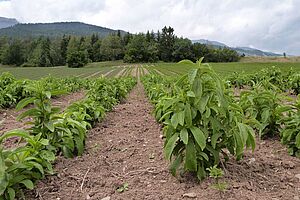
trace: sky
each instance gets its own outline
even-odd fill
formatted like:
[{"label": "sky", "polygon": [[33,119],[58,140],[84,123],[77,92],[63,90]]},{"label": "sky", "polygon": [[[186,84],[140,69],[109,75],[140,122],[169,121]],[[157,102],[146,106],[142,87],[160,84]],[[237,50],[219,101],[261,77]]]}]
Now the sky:
[{"label": "sky", "polygon": [[115,29],[121,29],[132,33],[145,32],[149,30],[157,31],[166,25],[175,28],[175,35],[186,37],[190,39],[205,39],[219,41],[231,46],[246,46],[279,53],[285,52],[291,55],[300,55],[300,0],[261,0],[257,1],[243,0],[0,0],[0,16],[5,17],[16,18],[19,22],[28,23],[70,21],[78,21]]}]

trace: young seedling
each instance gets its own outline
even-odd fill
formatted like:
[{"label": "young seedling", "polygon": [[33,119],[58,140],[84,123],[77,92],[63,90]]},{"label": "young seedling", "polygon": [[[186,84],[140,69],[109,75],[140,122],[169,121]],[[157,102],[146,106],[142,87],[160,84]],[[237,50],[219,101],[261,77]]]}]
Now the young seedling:
[{"label": "young seedling", "polygon": [[219,168],[216,165],[214,166],[206,169],[209,171],[209,176],[215,180],[215,184],[212,185],[212,189],[213,188],[222,192],[224,192],[227,188],[227,183],[225,182],[221,182],[218,180],[224,176],[224,174],[223,170]]},{"label": "young seedling", "polygon": [[117,188],[117,192],[121,193],[128,190],[128,183],[125,183]]}]

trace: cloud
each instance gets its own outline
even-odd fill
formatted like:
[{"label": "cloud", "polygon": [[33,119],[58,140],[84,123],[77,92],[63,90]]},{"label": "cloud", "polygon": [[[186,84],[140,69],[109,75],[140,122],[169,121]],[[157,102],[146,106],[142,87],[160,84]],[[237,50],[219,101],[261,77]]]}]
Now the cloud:
[{"label": "cloud", "polygon": [[238,0],[147,0],[140,1],[136,0],[66,0],[62,1],[56,0],[13,0],[9,1],[0,1],[0,15],[10,17],[14,17],[23,22],[43,22],[66,21],[79,21],[117,29],[121,29],[135,33],[161,29],[165,25],[173,26],[177,35],[187,37],[191,39],[198,39],[202,38],[220,41],[232,46],[254,46],[261,49],[300,55],[300,13],[298,9],[300,6],[300,1],[296,0],[262,0],[258,1]]}]

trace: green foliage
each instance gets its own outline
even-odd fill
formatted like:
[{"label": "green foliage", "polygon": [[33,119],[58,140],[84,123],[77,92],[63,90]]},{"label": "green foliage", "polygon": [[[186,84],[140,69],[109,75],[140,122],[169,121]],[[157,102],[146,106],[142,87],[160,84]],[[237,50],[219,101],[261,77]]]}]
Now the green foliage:
[{"label": "green foliage", "polygon": [[15,65],[20,66],[24,61],[24,46],[21,42],[20,40],[14,40],[6,46],[5,46],[1,56],[1,60],[2,64],[9,65]]},{"label": "green foliage", "polygon": [[[30,96],[36,89],[35,85],[38,85],[41,90],[49,91],[58,90],[64,90],[68,92],[73,92],[78,90],[84,87],[83,81],[76,78],[68,78],[60,79],[49,76],[41,79],[37,81],[27,80],[16,80],[11,74],[7,73],[0,74],[0,107],[5,108],[11,107],[17,104],[21,100]],[[58,94],[53,95],[57,96]]]},{"label": "green foliage", "polygon": [[280,119],[283,117],[284,113],[290,110],[290,106],[283,105],[281,100],[284,98],[277,93],[271,90],[267,90],[263,87],[258,86],[252,90],[248,91],[243,91],[240,96],[239,104],[242,108],[244,112],[246,117],[251,121],[253,126],[259,130],[259,137],[266,136],[273,136],[278,134],[281,126]]},{"label": "green foliage", "polygon": [[281,140],[282,143],[288,146],[288,151],[290,155],[293,155],[299,158],[300,158],[300,109],[300,100],[299,95],[297,101],[293,106],[293,108],[281,121],[284,125],[282,131],[280,132]]},{"label": "green foliage", "polygon": [[299,73],[295,73],[290,76],[289,77],[289,81],[288,83],[290,87],[296,95],[300,94],[300,75]]},{"label": "green foliage", "polygon": [[134,63],[139,62],[156,62],[158,59],[158,47],[156,43],[152,40],[150,39],[147,40],[146,36],[143,34],[138,34],[132,38],[126,47],[125,55],[124,58],[124,62]]},{"label": "green foliage", "polygon": [[124,49],[121,42],[121,38],[119,36],[113,35],[112,35],[105,37],[102,41],[100,51],[101,54],[103,59],[108,61],[111,60],[119,60],[123,58],[124,56]]},{"label": "green foliage", "polygon": [[[35,182],[48,174],[53,174],[52,165],[55,159],[55,154],[62,152],[65,157],[69,158],[83,154],[87,130],[91,128],[95,123],[103,119],[105,112],[112,109],[112,107],[122,99],[137,82],[133,78],[111,79],[103,79],[89,80],[86,86],[90,91],[84,99],[69,106],[64,112],[60,113],[59,108],[52,107],[50,97],[64,93],[60,90],[52,90],[54,85],[50,83],[56,79],[50,77],[43,81],[33,82],[25,86],[25,90],[29,92],[30,96],[21,100],[15,108],[19,110],[32,103],[34,107],[27,110],[18,117],[20,119],[31,117],[29,123],[31,126],[27,131],[21,130],[14,130],[6,133],[0,137],[0,199],[13,199],[24,196],[22,190],[25,189],[33,189]],[[3,144],[4,140],[11,137],[19,137],[22,143],[11,149],[3,149]],[[0,84],[7,84],[15,81],[8,73],[0,82]],[[124,183],[123,191],[128,189]],[[74,84],[68,89],[74,88]]]},{"label": "green foliage", "polygon": [[[55,155],[50,151],[44,148],[49,144],[49,141],[41,137],[41,134],[35,136],[31,136],[27,131],[14,130],[6,133],[0,137],[0,199],[8,199],[13,200],[17,196],[23,196],[22,188],[33,189],[35,181],[42,178],[47,174],[53,174],[52,163],[55,159]],[[20,137],[27,145],[17,147],[13,149],[3,150],[2,144],[4,140],[11,137]]]},{"label": "green foliage", "polygon": [[188,59],[193,58],[192,46],[192,42],[189,39],[185,38],[176,38],[175,40],[174,47],[174,51],[172,53],[173,61],[177,62],[184,59]]},{"label": "green foliage", "polygon": [[160,57],[162,61],[172,61],[172,54],[174,50],[175,40],[174,29],[171,27],[167,27],[165,26],[162,30],[162,32],[160,36],[159,45],[159,49]]},{"label": "green foliage", "polygon": [[[191,40],[184,38],[180,38],[175,35],[173,27],[164,27],[157,35],[153,32],[141,33],[133,35],[129,33],[124,34],[120,31],[116,31],[116,33],[106,34],[111,31],[104,33],[105,37],[101,37],[97,32],[93,32],[89,35],[81,34],[77,35],[77,26],[87,26],[87,32],[96,27],[88,25],[72,23],[58,23],[60,24],[42,25],[44,24],[26,25],[18,25],[14,26],[22,29],[28,26],[37,29],[43,33],[37,37],[17,39],[12,38],[11,41],[4,37],[0,39],[0,61],[2,64],[22,66],[23,67],[46,67],[59,66],[67,64],[69,67],[76,68],[85,66],[88,62],[111,61],[124,59],[125,62],[133,63],[136,62],[156,62],[160,60],[169,62],[174,61],[178,62],[183,59],[188,59],[195,61],[200,57],[204,56],[206,62],[231,62],[238,61],[239,57],[236,51],[225,48],[218,49],[210,47],[204,44],[192,44]],[[46,29],[52,26],[58,28],[62,28],[66,25],[68,30],[72,24],[75,26],[75,32],[64,32],[57,37],[52,37],[56,33],[49,34],[54,30],[60,32],[58,29],[52,29],[45,33],[41,27],[45,26]],[[25,32],[30,33],[31,29]]]},{"label": "green foliage", "polygon": [[215,165],[215,166],[208,168],[207,169],[209,172],[209,176],[215,179],[218,179],[223,177],[224,175],[224,174],[223,170],[219,168]]},{"label": "green foliage", "polygon": [[213,188],[214,188],[220,191],[225,191],[227,187],[227,183],[226,182],[220,183],[219,180],[221,178],[225,175],[224,174],[223,170],[219,168],[216,165],[214,166],[206,169],[209,171],[209,175],[210,177],[215,179],[216,183],[214,185],[213,183]]},{"label": "green foliage", "polygon": [[121,193],[128,190],[128,183],[125,183],[117,188],[117,192]]},{"label": "green foliage", "polygon": [[88,62],[88,52],[84,49],[81,48],[81,43],[76,38],[72,37],[68,45],[67,52],[67,58],[66,60],[68,67],[73,68],[79,68],[85,66]]},{"label": "green foliage", "polygon": [[226,95],[225,91],[224,84],[211,68],[206,66],[201,66],[201,59],[199,62],[199,68],[192,70],[187,74],[182,77],[173,85],[174,81],[168,81],[161,77],[146,77],[143,81],[149,96],[156,106],[155,113],[156,119],[165,124],[164,131],[166,138],[164,147],[166,159],[171,160],[171,171],[174,176],[178,168],[183,165],[183,169],[186,171],[196,172],[199,179],[203,179],[207,174],[206,169],[215,165],[219,165],[222,153],[226,158],[227,156],[224,150],[226,149],[238,159],[242,158],[243,152],[245,146],[255,149],[255,143],[254,134],[252,128],[247,125],[241,107],[235,103],[231,96]]}]

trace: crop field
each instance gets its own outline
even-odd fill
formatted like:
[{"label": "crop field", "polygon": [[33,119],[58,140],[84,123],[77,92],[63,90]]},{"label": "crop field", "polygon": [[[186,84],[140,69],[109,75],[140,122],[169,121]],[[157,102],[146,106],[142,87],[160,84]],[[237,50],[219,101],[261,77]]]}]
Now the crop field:
[{"label": "crop field", "polygon": [[128,64],[120,61],[93,63],[83,68],[73,69],[65,67],[41,68],[23,68],[0,66],[0,199],[74,199],[213,199],[293,199],[300,195],[300,99],[296,97],[300,92],[300,63],[292,62],[268,62],[212,63],[208,66],[199,60],[197,64],[159,63]]},{"label": "crop field", "polygon": [[[292,68],[296,71],[300,71],[300,62],[294,63],[271,62],[263,62],[259,63],[253,62],[235,62],[231,63],[210,63],[210,64],[215,71],[220,75],[229,75],[233,73],[233,72],[237,72],[254,73],[264,68],[275,66],[277,67],[284,72],[286,72]],[[166,75],[171,76],[187,73],[191,68],[194,68],[189,64],[182,64],[164,63],[160,63],[158,64],[154,64],[152,67]],[[195,67],[197,66],[195,63]]]}]

